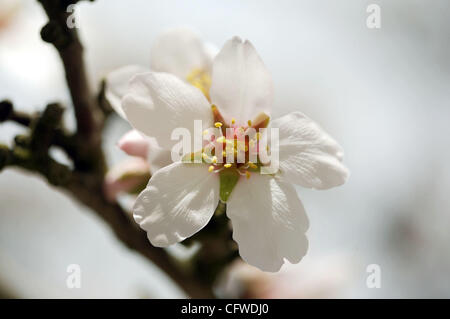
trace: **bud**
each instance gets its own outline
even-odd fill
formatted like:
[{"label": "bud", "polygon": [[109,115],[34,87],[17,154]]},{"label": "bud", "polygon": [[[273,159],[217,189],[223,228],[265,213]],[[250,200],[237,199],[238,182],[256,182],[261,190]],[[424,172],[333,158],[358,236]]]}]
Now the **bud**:
[{"label": "bud", "polygon": [[119,148],[126,153],[131,156],[135,156],[140,157],[144,159],[147,158],[149,149],[149,144],[148,140],[144,137],[136,130],[132,130],[128,132],[119,140],[118,145]]},{"label": "bud", "polygon": [[105,194],[108,200],[114,202],[118,194],[124,192],[132,194],[137,194],[145,188],[150,178],[150,168],[147,161],[139,157],[134,157],[120,163],[112,168],[107,174],[105,178],[104,189]]}]

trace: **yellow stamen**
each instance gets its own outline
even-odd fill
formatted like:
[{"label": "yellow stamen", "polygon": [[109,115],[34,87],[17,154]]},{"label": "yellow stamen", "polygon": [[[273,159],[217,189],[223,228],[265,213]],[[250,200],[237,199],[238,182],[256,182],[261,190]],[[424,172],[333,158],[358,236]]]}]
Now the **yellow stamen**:
[{"label": "yellow stamen", "polygon": [[214,156],[212,158],[212,163],[217,163],[217,158],[218,157]]},{"label": "yellow stamen", "polygon": [[249,127],[252,125],[252,121],[251,120],[247,120],[249,121],[247,122]]},{"label": "yellow stamen", "polygon": [[208,171],[211,172],[214,170],[214,166],[212,164],[210,167],[209,165]]},{"label": "yellow stamen", "polygon": [[221,137],[217,138],[217,142],[220,143],[222,143],[226,141],[226,138],[223,136],[219,136]]},{"label": "yellow stamen", "polygon": [[257,169],[258,168],[257,165],[256,166],[253,162],[249,161],[248,163],[249,167],[253,169]]},{"label": "yellow stamen", "polygon": [[224,165],[225,168],[229,168],[233,165],[229,163],[228,163]]},{"label": "yellow stamen", "polygon": [[231,121],[232,124],[235,124],[236,120],[235,122],[235,118],[232,118]]},{"label": "yellow stamen", "polygon": [[216,128],[221,128],[223,124],[221,122],[217,122],[214,124]]},{"label": "yellow stamen", "polygon": [[246,178],[249,179],[251,175],[252,174],[248,171],[246,171],[245,175],[246,173]]},{"label": "yellow stamen", "polygon": [[210,99],[209,95],[209,91],[211,84],[211,78],[208,72],[204,70],[200,69],[194,69],[187,75],[186,79],[189,83],[201,90],[208,100]]}]

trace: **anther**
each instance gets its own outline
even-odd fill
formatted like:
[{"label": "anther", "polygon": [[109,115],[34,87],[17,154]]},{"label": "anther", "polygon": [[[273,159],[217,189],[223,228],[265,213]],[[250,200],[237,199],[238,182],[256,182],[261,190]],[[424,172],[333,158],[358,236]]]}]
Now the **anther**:
[{"label": "anther", "polygon": [[248,163],[249,167],[253,169],[257,169],[258,168],[257,165],[256,166],[253,162],[249,161]]}]

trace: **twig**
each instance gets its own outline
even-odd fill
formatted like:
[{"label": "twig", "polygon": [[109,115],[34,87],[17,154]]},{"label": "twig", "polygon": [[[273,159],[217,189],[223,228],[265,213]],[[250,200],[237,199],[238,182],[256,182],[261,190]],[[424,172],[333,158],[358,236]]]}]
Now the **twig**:
[{"label": "twig", "polygon": [[71,170],[65,165],[58,163],[49,156],[40,152],[34,152],[24,146],[29,146],[29,143],[21,143],[12,149],[0,144],[0,170],[7,166],[21,168],[34,173],[38,173],[45,178],[51,184],[68,193],[72,197],[89,208],[105,221],[109,225],[116,235],[127,247],[136,251],[148,259],[162,270],[184,290],[191,298],[213,298],[211,288],[196,277],[186,274],[178,269],[164,250],[151,246],[144,231],[140,230],[127,216],[126,212],[116,203],[108,202],[103,195],[101,183],[99,184],[96,176]]},{"label": "twig", "polygon": [[[58,104],[50,104],[43,113],[32,116],[14,111],[12,104],[6,101],[0,103],[0,121],[10,120],[30,128],[30,135],[16,136],[13,150],[0,145],[0,169],[6,166],[14,166],[38,173],[44,177],[52,184],[68,192],[77,200],[94,211],[100,217],[107,222],[120,240],[130,248],[135,250],[158,266],[190,296],[196,298],[206,298],[213,297],[210,284],[202,282],[198,277],[183,272],[176,267],[164,250],[150,245],[144,232],[137,227],[127,216],[126,212],[117,204],[108,202],[103,194],[103,182],[106,168],[101,143],[101,137],[106,115],[110,112],[104,105],[99,105],[97,100],[89,90],[83,59],[83,49],[75,29],[69,29],[66,23],[68,16],[66,9],[67,5],[78,2],[75,0],[39,0],[49,18],[49,22],[42,28],[41,35],[43,40],[53,44],[58,51],[63,64],[76,118],[77,130],[71,135],[60,124],[62,109]],[[48,151],[51,145],[60,146],[74,162],[74,168],[58,163],[49,156]]]},{"label": "twig", "polygon": [[66,77],[66,81],[69,88],[74,109],[77,125],[77,132],[85,138],[89,139],[85,142],[99,143],[98,128],[101,120],[100,113],[90,92],[85,70],[85,66],[83,60],[83,47],[80,42],[76,28],[68,28],[67,21],[69,14],[66,10],[67,4],[78,2],[76,1],[46,0],[38,0],[40,1],[50,21],[41,29],[41,37],[45,41],[53,44],[57,50],[61,58],[64,68]]}]

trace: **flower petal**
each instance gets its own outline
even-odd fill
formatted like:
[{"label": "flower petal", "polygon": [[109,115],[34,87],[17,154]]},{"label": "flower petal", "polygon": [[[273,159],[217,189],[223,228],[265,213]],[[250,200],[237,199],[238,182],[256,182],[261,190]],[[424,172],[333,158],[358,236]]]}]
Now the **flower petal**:
[{"label": "flower petal", "polygon": [[149,72],[149,68],[143,66],[135,65],[129,65],[117,69],[109,73],[105,77],[106,85],[105,96],[111,106],[115,111],[119,115],[125,119],[125,114],[122,108],[121,101],[122,98],[125,94],[128,88],[128,84],[131,78],[135,75],[140,73]]},{"label": "flower petal", "polygon": [[202,120],[203,129],[212,127],[213,121],[213,117],[209,103],[201,91],[177,78],[176,76],[166,73],[148,72],[150,73],[140,74],[136,76],[130,81],[129,92],[122,100],[122,105],[128,120],[132,126],[149,137],[155,137],[162,148],[169,149],[178,141],[171,140],[171,134],[175,128],[184,128],[188,129],[192,136],[195,120]]},{"label": "flower petal", "polygon": [[306,253],[308,247],[308,243],[305,233],[308,227],[309,223],[302,204],[293,186],[283,181],[279,178],[267,175],[254,174],[248,179],[243,178],[238,182],[227,203],[227,216],[231,219],[233,228],[233,239],[238,243],[240,255],[246,262],[263,270],[273,272],[278,271],[283,264],[285,258],[292,263],[298,263]]},{"label": "flower petal", "polygon": [[325,189],[341,185],[346,182],[350,171],[342,164],[343,150],[341,146],[314,122],[303,114],[299,112],[294,112],[277,119],[272,122],[272,127],[279,128],[279,167],[282,175],[291,182],[305,187],[319,189]]},{"label": "flower petal", "polygon": [[190,237],[204,227],[210,220],[218,203],[219,197],[219,181],[217,175],[209,173],[204,164],[185,164],[177,162],[158,170],[151,178],[146,189],[139,195],[133,209],[133,217],[140,227],[145,230],[152,245],[159,247],[165,247]]},{"label": "flower petal", "polygon": [[194,70],[199,70],[210,71],[212,59],[209,49],[200,38],[198,34],[191,29],[182,27],[169,30],[162,34],[154,43],[151,52],[151,69],[160,72],[165,72],[173,74],[184,80]]},{"label": "flower petal", "polygon": [[173,163],[171,155],[171,151],[160,147],[156,139],[154,138],[148,138],[147,140],[149,144],[149,151],[147,157],[150,164],[150,171],[153,176],[156,172],[160,169]]},{"label": "flower petal", "polygon": [[252,120],[258,113],[263,112],[270,114],[271,107],[273,102],[273,85],[271,77],[252,44],[248,40],[244,41],[237,37],[235,37],[226,43],[213,62],[212,79],[212,83],[210,92],[211,100],[229,120],[232,116],[237,120],[238,124],[245,124],[248,120]]}]

